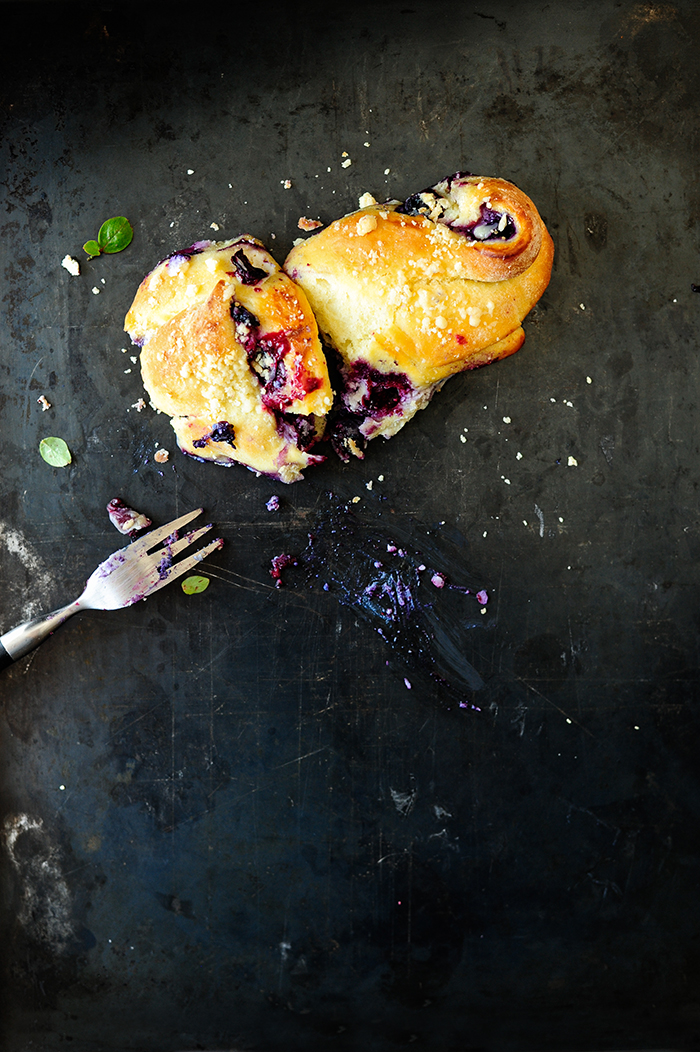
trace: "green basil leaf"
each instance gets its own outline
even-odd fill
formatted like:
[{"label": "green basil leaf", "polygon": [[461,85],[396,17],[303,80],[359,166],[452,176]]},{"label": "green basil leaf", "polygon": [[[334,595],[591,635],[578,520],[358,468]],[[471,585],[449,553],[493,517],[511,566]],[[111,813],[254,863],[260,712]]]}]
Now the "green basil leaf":
[{"label": "green basil leaf", "polygon": [[93,240],[89,240],[83,245],[83,249],[87,254],[90,259],[100,255],[101,249],[97,241]]},{"label": "green basil leaf", "polygon": [[123,250],[130,244],[133,237],[133,229],[126,217],[115,217],[105,221],[100,228],[98,235],[98,243],[101,250],[106,253],[115,253]]},{"label": "green basil leaf", "polygon": [[50,437],[42,439],[39,446],[39,453],[45,461],[52,466],[57,467],[64,467],[71,463],[72,457],[67,445],[63,439],[55,437]]},{"label": "green basil leaf", "polygon": [[197,575],[193,575],[184,579],[181,586],[184,593],[189,595],[203,592],[209,586],[209,579],[206,577]]}]

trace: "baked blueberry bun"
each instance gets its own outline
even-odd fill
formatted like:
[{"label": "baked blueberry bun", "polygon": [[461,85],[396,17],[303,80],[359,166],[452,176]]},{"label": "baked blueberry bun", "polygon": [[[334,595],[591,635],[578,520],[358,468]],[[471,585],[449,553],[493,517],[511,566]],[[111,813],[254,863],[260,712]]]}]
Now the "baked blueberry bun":
[{"label": "baked blueberry bun", "polygon": [[323,337],[337,353],[342,407],[333,426],[331,439],[341,457],[362,456],[366,441],[380,434],[389,439],[429,400],[451,375],[495,361],[517,351],[525,340],[521,322],[548,286],[553,260],[553,243],[531,199],[507,180],[458,173],[401,202],[369,203],[294,246],[283,269],[306,293]]},{"label": "baked blueberry bun", "polygon": [[140,360],[143,383],[154,407],[170,415],[180,449],[191,456],[226,466],[236,463],[289,484],[300,479],[304,468],[324,458],[311,451],[323,433],[333,396],[315,319],[303,292],[291,281],[259,241],[246,235],[224,242],[201,241],[162,260],[141,284],[125,320],[125,329],[141,350]]}]

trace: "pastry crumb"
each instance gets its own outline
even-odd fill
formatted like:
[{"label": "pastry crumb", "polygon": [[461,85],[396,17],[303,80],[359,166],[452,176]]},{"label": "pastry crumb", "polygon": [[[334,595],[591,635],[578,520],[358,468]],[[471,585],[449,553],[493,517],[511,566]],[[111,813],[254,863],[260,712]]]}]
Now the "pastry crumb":
[{"label": "pastry crumb", "polygon": [[348,156],[346,159],[341,162],[341,167],[346,168],[352,165],[352,161]]},{"label": "pastry crumb", "polygon": [[97,295],[99,294],[101,290],[96,286],[94,286],[91,291],[92,291],[93,294]]},{"label": "pastry crumb", "polygon": [[218,223],[214,222],[213,221],[210,225],[210,229],[212,229],[216,231],[220,231],[220,227]]},{"label": "pastry crumb", "polygon": [[360,197],[358,202],[360,208],[365,208],[370,207],[377,204],[375,197],[369,192],[364,192]]},{"label": "pastry crumb", "polygon": [[361,236],[365,235],[376,229],[378,221],[376,215],[364,214],[358,221],[356,229],[357,234]]},{"label": "pastry crumb", "polygon": [[139,413],[146,407],[146,403],[143,398],[139,398],[136,402],[131,405],[131,408],[135,409]]},{"label": "pastry crumb", "polygon": [[298,221],[298,228],[305,231],[311,231],[319,228],[323,225],[321,221],[302,216]]},{"label": "pastry crumb", "polygon": [[282,185],[284,189],[290,189],[292,186],[292,182],[288,179],[284,179],[286,180],[281,180],[281,185]]},{"label": "pastry crumb", "polygon": [[169,453],[165,448],[160,448],[154,453],[154,458],[157,463],[164,463],[168,461],[169,457]]},{"label": "pastry crumb", "polygon": [[62,267],[68,271],[73,276],[80,276],[80,266],[79,261],[69,255],[66,255],[61,262]]},{"label": "pastry crumb", "polygon": [[51,404],[48,401],[46,397],[42,394],[37,400],[42,409],[42,411],[46,411],[51,408]]}]

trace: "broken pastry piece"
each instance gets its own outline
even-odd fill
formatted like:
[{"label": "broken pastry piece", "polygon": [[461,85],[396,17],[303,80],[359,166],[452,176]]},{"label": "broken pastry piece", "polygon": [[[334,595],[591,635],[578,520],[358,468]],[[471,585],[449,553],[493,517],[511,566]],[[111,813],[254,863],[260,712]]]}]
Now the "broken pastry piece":
[{"label": "broken pastry piece", "polygon": [[336,221],[292,248],[283,269],[306,293],[323,336],[337,354],[342,404],[329,436],[342,459],[363,455],[367,440],[382,435],[389,439],[434,395],[451,375],[495,361],[517,351],[525,340],[521,323],[549,284],[553,258],[553,243],[532,201],[514,185],[504,180],[458,173],[402,202],[372,203]]},{"label": "broken pastry piece", "polygon": [[305,467],[324,459],[310,450],[321,437],[333,398],[316,322],[305,297],[257,240],[246,235],[227,242],[202,241],[165,259],[144,279],[125,319],[125,330],[140,348],[143,383],[154,407],[170,415],[180,449],[189,455],[226,466],[237,463],[286,483],[298,481]]}]

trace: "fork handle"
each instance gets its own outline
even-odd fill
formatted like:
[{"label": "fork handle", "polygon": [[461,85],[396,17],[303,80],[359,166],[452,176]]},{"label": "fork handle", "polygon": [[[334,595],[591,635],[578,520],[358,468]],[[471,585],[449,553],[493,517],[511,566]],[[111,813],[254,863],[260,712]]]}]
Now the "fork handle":
[{"label": "fork handle", "polygon": [[77,600],[46,615],[33,618],[17,626],[0,636],[0,670],[4,669],[39,645],[45,638],[81,608],[80,602]]}]

